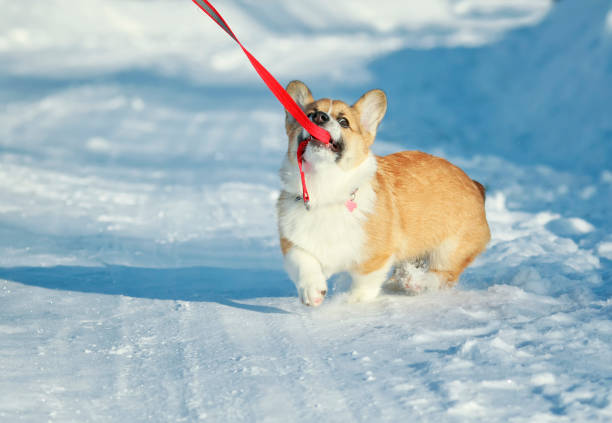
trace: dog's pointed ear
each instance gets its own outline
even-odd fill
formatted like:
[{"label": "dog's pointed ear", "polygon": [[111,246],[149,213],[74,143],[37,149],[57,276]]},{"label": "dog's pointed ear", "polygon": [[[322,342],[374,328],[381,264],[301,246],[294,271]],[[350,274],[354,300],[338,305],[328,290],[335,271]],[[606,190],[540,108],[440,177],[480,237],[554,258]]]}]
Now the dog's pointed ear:
[{"label": "dog's pointed ear", "polygon": [[[308,87],[302,82],[297,80],[293,80],[287,85],[286,90],[293,100],[303,109],[309,104],[314,101],[312,94]],[[287,113],[287,119],[294,119],[291,115]]]},{"label": "dog's pointed ear", "polygon": [[387,98],[384,92],[378,89],[374,89],[365,93],[361,97],[353,106],[359,114],[361,127],[374,138],[379,124],[386,113],[387,105]]}]

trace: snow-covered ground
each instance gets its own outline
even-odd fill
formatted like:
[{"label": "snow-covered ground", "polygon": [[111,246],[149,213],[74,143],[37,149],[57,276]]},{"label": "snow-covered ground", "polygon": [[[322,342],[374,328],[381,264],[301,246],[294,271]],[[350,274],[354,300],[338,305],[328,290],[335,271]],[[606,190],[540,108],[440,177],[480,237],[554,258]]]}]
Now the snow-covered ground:
[{"label": "snow-covered ground", "polygon": [[374,149],[380,154],[415,148],[446,156],[488,187],[487,211],[493,235],[488,251],[465,272],[457,289],[412,297],[388,291],[372,304],[346,304],[347,277],[335,277],[330,298],[315,311],[301,306],[281,264],[274,212],[279,186],[277,172],[285,146],[282,109],[260,83],[235,45],[189,1],[37,1],[30,7],[3,0],[0,27],[0,422],[130,421],[485,421],[489,422],[612,421],[612,3],[608,0],[519,1],[448,0],[369,3],[348,0],[296,2],[215,1],[244,44],[284,83],[297,77],[310,85],[316,95],[353,100],[371,87],[385,88],[391,103]]}]

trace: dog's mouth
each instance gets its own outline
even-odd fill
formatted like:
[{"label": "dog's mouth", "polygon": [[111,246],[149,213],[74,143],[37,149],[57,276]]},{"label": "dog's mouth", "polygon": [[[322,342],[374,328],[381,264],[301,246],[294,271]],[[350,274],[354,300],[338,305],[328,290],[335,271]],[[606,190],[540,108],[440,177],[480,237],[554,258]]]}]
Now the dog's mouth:
[{"label": "dog's mouth", "polygon": [[336,141],[332,139],[330,139],[330,141],[327,145],[329,149],[333,152],[337,154],[341,153],[342,150],[344,145],[343,141],[341,140]]},{"label": "dog's mouth", "polygon": [[338,140],[330,139],[329,143],[325,143],[321,142],[317,139],[302,135],[298,140],[298,145],[306,139],[310,138],[310,142],[311,148],[328,150],[333,153],[337,155],[337,161],[342,153],[344,149],[344,142],[342,139]]}]

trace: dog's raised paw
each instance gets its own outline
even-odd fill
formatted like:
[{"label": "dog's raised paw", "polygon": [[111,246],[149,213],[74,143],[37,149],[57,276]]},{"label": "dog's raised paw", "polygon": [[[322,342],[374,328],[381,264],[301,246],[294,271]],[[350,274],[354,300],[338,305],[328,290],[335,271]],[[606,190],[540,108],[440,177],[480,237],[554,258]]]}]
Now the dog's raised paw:
[{"label": "dog's raised paw", "polygon": [[310,284],[305,286],[300,287],[299,292],[299,296],[302,303],[307,306],[317,307],[317,306],[321,305],[327,293],[327,287],[322,286],[319,284]]}]

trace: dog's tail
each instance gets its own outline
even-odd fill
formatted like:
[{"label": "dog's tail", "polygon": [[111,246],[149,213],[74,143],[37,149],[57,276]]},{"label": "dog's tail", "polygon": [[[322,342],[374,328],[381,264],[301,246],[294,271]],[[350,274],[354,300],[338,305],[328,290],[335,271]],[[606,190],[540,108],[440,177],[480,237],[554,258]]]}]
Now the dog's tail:
[{"label": "dog's tail", "polygon": [[473,181],[480,192],[482,196],[483,200],[487,199],[486,198],[486,189],[482,184],[475,180],[473,180]]}]

